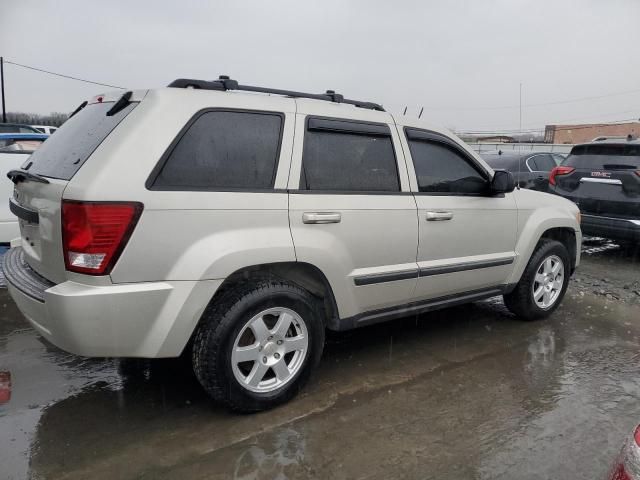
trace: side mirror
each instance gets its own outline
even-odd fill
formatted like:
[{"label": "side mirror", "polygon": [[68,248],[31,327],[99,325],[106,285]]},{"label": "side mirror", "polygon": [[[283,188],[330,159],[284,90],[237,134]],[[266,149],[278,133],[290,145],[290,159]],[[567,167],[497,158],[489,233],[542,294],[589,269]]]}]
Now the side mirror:
[{"label": "side mirror", "polygon": [[515,188],[515,181],[513,176],[511,172],[504,170],[494,170],[494,176],[491,182],[491,192],[495,194],[507,193],[512,192]]}]

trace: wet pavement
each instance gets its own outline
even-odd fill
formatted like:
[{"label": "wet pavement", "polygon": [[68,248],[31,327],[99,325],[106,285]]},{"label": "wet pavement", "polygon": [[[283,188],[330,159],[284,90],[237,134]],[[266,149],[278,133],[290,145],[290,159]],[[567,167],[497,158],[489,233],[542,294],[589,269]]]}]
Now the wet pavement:
[{"label": "wet pavement", "polygon": [[4,289],[0,293],[0,372],[10,372],[10,399],[7,376],[0,373],[0,479],[128,479],[133,478],[246,479],[328,478],[513,479],[603,478],[625,437],[640,420],[640,348],[640,260],[637,253],[600,240],[586,243],[583,264],[560,309],[549,320],[531,323],[516,321],[496,299],[350,332],[330,335],[319,370],[302,394],[286,406],[256,415],[233,415],[209,402],[183,360],[131,361],[85,359],[64,353],[40,339],[22,318]]}]

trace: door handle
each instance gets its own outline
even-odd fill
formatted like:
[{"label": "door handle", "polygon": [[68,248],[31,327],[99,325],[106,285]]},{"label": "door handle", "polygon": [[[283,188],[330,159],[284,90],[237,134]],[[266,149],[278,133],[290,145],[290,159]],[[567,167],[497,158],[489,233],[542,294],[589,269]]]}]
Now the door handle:
[{"label": "door handle", "polygon": [[321,224],[336,223],[340,223],[341,219],[341,214],[336,212],[305,212],[302,216],[302,220],[304,224]]},{"label": "door handle", "polygon": [[440,221],[451,220],[453,217],[453,212],[439,211],[438,212],[428,211],[426,214],[426,220],[429,221]]}]

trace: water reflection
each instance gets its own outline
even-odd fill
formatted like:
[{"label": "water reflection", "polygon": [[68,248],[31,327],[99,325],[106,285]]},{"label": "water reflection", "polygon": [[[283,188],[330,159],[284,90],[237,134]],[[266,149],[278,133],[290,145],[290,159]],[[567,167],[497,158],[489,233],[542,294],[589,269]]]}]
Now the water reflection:
[{"label": "water reflection", "polygon": [[0,405],[6,404],[10,401],[11,397],[11,372],[7,371],[0,371]]},{"label": "water reflection", "polygon": [[286,475],[285,468],[292,466],[298,466],[304,461],[306,444],[305,437],[292,428],[286,427],[279,431],[273,436],[270,448],[266,449],[257,445],[252,445],[242,451],[235,462],[235,467],[233,476],[234,480],[254,480],[265,479],[284,480],[290,478]]},{"label": "water reflection", "polygon": [[[536,469],[544,468],[542,478],[571,477],[556,452],[581,458],[576,446],[588,443],[591,462],[573,469],[584,474],[620,444],[613,429],[603,443],[597,431],[615,422],[623,433],[629,428],[623,415],[640,414],[640,388],[636,380],[638,342],[637,311],[586,298],[567,301],[550,322],[517,322],[495,301],[452,309],[426,316],[332,337],[317,376],[301,397],[281,408],[260,415],[233,415],[210,404],[186,363],[180,360],[141,361],[89,360],[69,356],[42,344],[32,332],[22,331],[0,347],[10,352],[14,397],[1,408],[11,407],[14,422],[20,409],[32,416],[18,425],[28,433],[25,449],[33,477],[57,478],[64,474],[69,478],[235,478],[244,480],[268,478],[305,478],[312,473],[322,478],[348,478],[367,475],[391,478],[397,473],[422,478],[427,471],[435,478],[535,478]],[[12,457],[6,457],[14,472],[26,467]],[[34,410],[28,410],[27,393],[37,399]],[[589,306],[594,315],[587,320],[582,314]],[[580,438],[582,431],[593,435],[587,442]],[[393,337],[393,361],[387,352]],[[17,424],[3,423],[14,432]],[[17,379],[29,378],[31,387]]]}]

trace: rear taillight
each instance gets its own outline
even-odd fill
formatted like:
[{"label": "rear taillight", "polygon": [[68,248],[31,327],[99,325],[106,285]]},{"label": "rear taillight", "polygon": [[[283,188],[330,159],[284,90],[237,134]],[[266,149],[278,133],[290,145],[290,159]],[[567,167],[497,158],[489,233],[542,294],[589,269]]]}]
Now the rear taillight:
[{"label": "rear taillight", "polygon": [[552,185],[556,185],[556,177],[569,174],[575,171],[575,167],[561,166],[557,166],[552,169],[549,176],[549,183]]},{"label": "rear taillight", "polygon": [[141,214],[143,207],[141,203],[133,202],[84,202],[63,200],[62,207],[62,227],[63,249],[66,269],[75,272],[93,275],[108,275],[126,244]]},{"label": "rear taillight", "polygon": [[636,170],[638,171],[635,171],[635,174],[640,177],[640,170]]}]

